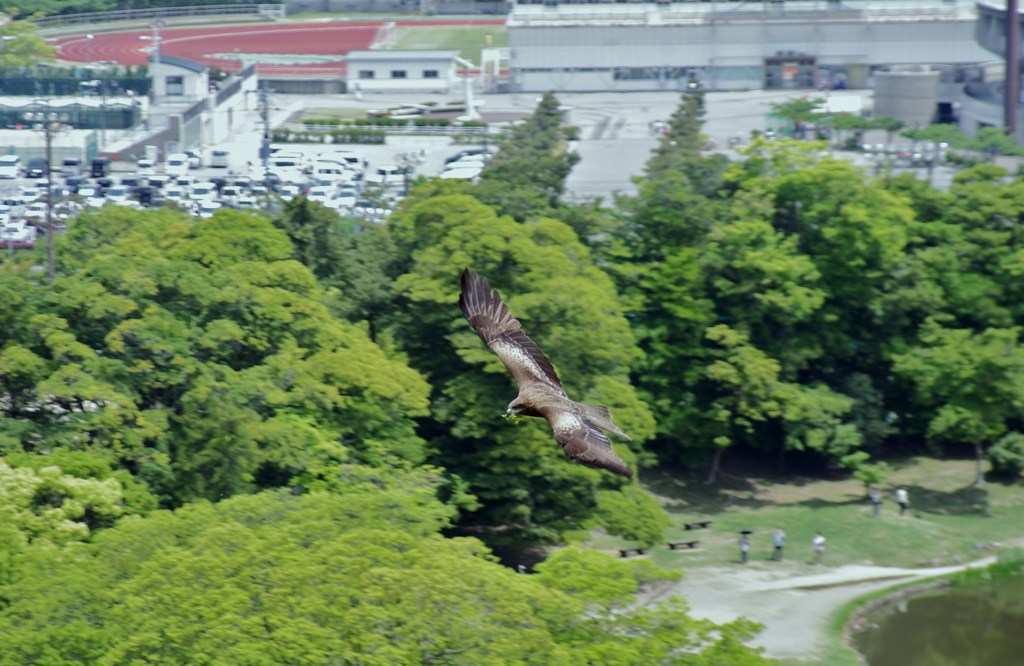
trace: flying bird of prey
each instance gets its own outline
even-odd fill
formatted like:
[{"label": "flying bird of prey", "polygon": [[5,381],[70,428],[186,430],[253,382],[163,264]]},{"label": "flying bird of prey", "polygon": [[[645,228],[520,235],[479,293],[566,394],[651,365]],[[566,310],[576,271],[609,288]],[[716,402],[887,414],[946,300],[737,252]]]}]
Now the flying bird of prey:
[{"label": "flying bird of prey", "polygon": [[540,416],[549,422],[556,440],[562,447],[567,457],[589,466],[607,470],[626,477],[632,477],[632,472],[614,452],[604,429],[625,439],[630,439],[613,422],[607,407],[576,402],[567,396],[550,362],[541,350],[521,329],[520,322],[512,315],[496,289],[493,293],[487,280],[468,268],[462,273],[460,303],[464,315],[484,342],[504,364],[518,385],[520,394],[508,405],[506,416]]}]

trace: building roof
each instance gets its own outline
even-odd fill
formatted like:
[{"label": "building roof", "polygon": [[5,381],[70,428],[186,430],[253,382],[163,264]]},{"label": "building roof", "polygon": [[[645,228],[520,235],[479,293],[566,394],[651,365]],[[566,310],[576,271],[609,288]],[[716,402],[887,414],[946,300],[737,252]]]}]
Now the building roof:
[{"label": "building roof", "polygon": [[[162,65],[168,65],[177,67],[197,73],[201,73],[208,70],[207,66],[201,63],[184,58],[170,55],[161,54],[158,62]],[[148,62],[153,63],[155,58],[151,55],[147,59]]]},{"label": "building roof", "polygon": [[362,51],[350,51],[345,58],[347,62],[392,62],[423,61],[428,60],[453,61],[459,54],[459,50],[366,50]]}]

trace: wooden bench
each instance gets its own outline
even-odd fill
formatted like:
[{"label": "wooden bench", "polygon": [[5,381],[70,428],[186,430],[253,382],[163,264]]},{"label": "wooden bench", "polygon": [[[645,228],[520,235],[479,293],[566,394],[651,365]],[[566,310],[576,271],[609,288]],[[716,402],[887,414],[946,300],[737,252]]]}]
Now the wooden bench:
[{"label": "wooden bench", "polygon": [[689,522],[684,524],[686,530],[705,529],[709,528],[712,522],[711,520],[706,520],[704,521],[699,521]]},{"label": "wooden bench", "polygon": [[668,547],[672,550],[676,550],[684,548],[693,549],[697,547],[700,541],[694,540],[689,541],[671,541],[667,542]]},{"label": "wooden bench", "polygon": [[633,548],[620,548],[619,551],[622,558],[626,558],[631,554],[641,555],[645,554],[645,549],[642,547],[637,547]]}]

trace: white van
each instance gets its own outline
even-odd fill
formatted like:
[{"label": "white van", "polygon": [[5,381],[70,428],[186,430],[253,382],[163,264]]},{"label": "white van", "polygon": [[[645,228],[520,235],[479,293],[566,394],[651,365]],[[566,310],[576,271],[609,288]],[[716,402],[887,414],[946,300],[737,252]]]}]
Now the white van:
[{"label": "white van", "polygon": [[68,158],[63,160],[61,170],[61,176],[66,178],[71,177],[77,177],[81,176],[82,170],[81,160],[74,158]]},{"label": "white van", "polygon": [[174,177],[186,175],[189,169],[189,156],[183,153],[176,153],[168,156],[165,165],[165,174]]},{"label": "white van", "polygon": [[4,155],[0,157],[0,178],[7,179],[12,179],[16,178],[20,175],[21,163],[19,155]]}]

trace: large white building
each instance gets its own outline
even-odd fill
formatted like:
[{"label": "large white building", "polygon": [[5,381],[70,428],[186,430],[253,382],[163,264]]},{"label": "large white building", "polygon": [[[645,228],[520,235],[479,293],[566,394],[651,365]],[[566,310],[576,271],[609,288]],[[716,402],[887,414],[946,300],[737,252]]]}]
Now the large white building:
[{"label": "large white building", "polygon": [[459,52],[455,50],[367,50],[363,51],[351,51],[345,56],[347,85],[348,92],[427,92],[448,93],[457,81],[457,59]]},{"label": "large white building", "polygon": [[697,77],[708,90],[724,90],[870,86],[873,71],[893,65],[933,65],[953,73],[959,66],[992,60],[994,56],[975,41],[977,14],[973,3],[960,0],[886,0],[715,2],[584,2],[560,3],[556,0],[539,0],[535,3],[518,1],[507,18],[511,61],[509,89],[521,91],[622,91],[683,89],[690,77]]}]

